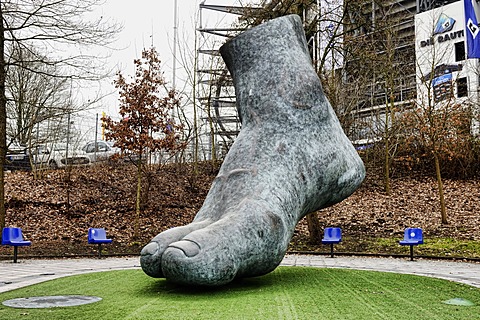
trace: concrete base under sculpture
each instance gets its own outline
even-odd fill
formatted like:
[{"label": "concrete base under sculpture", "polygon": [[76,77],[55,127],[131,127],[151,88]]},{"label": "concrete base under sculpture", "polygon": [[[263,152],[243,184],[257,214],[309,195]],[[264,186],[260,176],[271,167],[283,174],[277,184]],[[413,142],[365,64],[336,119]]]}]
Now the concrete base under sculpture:
[{"label": "concrete base under sculpture", "polygon": [[153,277],[163,277],[180,284],[213,286],[226,284],[237,278],[263,275],[275,269],[282,261],[298,221],[307,214],[336,203],[349,196],[362,183],[365,173],[363,163],[343,131],[333,110],[325,97],[318,77],[312,65],[299,16],[291,15],[272,20],[245,32],[224,44],[220,50],[234,81],[238,110],[242,123],[242,129],[226,157],[202,207],[192,223],[165,231],[156,236],[141,252],[141,264],[144,272]]}]

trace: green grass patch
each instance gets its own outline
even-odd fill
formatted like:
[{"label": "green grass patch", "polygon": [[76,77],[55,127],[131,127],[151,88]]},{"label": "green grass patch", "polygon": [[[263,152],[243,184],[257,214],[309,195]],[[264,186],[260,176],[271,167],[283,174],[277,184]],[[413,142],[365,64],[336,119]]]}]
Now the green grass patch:
[{"label": "green grass patch", "polygon": [[[476,258],[480,258],[480,241],[468,240],[460,240],[449,238],[427,238],[422,245],[415,246],[414,251],[416,255],[420,255],[442,257],[453,257]],[[409,246],[400,246],[397,239],[381,238],[376,238],[369,244],[367,251],[383,253],[409,254]]]},{"label": "green grass patch", "polygon": [[425,248],[418,248],[428,252],[437,252],[441,255],[448,256],[456,256],[476,258],[480,258],[480,241],[476,241],[458,240],[450,238],[434,238],[432,239],[426,240],[424,245],[421,245]]},{"label": "green grass patch", "polygon": [[[480,259],[480,241],[476,240],[459,240],[451,238],[426,238],[423,245],[414,246],[414,255],[419,255],[435,257],[454,257],[463,258]],[[409,247],[399,245],[399,239],[385,238],[368,238],[360,239],[358,238],[344,237],[342,242],[335,246],[335,251],[339,252],[358,253],[383,254],[398,254],[409,255]],[[330,250],[328,246],[322,245],[310,245],[310,247],[294,244],[289,247],[289,251],[314,251],[321,252],[328,254]]]},{"label": "green grass patch", "polygon": [[[414,255],[420,255],[436,257],[448,257],[471,258],[480,259],[480,241],[476,240],[459,240],[451,238],[436,238],[426,237],[423,245],[414,246]],[[373,237],[363,238],[344,236],[343,241],[339,244],[335,245],[335,252],[361,253],[380,254],[398,254],[409,255],[409,247],[399,245],[400,238],[377,238]],[[330,246],[319,244],[311,244],[300,241],[290,243],[289,251],[305,251],[320,252],[328,254],[330,250]]]},{"label": "green grass patch", "polygon": [[[55,295],[90,295],[104,298],[100,302],[81,306],[44,309],[16,309],[0,305],[0,319],[196,319],[349,319],[397,319],[429,319],[480,319],[480,289],[443,280],[418,276],[354,270],[301,267],[281,267],[266,276],[241,280],[220,288],[192,288],[176,286],[162,279],[154,279],[147,276],[140,270],[101,272],[62,278],[0,294],[0,301],[23,297]],[[455,298],[467,299],[476,305],[467,307],[443,304],[443,301]]]}]

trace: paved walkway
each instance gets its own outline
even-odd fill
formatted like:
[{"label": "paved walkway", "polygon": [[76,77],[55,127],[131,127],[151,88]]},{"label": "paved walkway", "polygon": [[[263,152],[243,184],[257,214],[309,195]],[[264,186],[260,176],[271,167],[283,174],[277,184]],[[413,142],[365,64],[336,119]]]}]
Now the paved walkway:
[{"label": "paved walkway", "polygon": [[[413,261],[406,259],[394,258],[346,257],[340,256],[333,258],[326,256],[287,255],[281,264],[285,266],[306,266],[368,270],[412,274],[433,277],[450,280],[474,286],[480,288],[480,263],[473,263],[426,260],[421,259]],[[0,293],[45,281],[70,275],[101,271],[132,269],[140,269],[139,259],[135,258],[73,259],[41,260],[20,260],[15,264],[11,261],[0,261]]]}]

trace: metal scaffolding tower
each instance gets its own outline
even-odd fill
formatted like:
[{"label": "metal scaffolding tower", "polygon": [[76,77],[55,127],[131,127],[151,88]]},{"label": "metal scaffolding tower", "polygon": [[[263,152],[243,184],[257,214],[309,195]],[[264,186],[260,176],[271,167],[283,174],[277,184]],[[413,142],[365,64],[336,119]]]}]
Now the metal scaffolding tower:
[{"label": "metal scaffolding tower", "polygon": [[[205,41],[198,48],[199,60],[196,71],[198,75],[199,93],[198,98],[204,111],[204,116],[202,119],[206,125],[207,130],[214,131],[209,133],[213,140],[217,148],[220,147],[220,153],[225,153],[236,137],[240,129],[240,120],[237,113],[236,107],[235,94],[231,77],[219,53],[220,46],[229,38],[233,37],[245,29],[231,26],[203,26],[200,20],[200,25],[197,30],[200,34],[200,38]],[[228,15],[242,15],[246,9],[242,7],[214,5],[205,4],[205,0],[200,6],[200,16],[203,17],[202,11],[206,10],[219,12]]]}]

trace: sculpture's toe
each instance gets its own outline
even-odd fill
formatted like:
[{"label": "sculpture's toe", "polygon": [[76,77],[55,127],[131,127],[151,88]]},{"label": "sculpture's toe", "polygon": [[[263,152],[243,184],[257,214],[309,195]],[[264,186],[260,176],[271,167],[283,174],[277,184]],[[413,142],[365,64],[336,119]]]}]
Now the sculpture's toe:
[{"label": "sculpture's toe", "polygon": [[160,251],[160,247],[158,243],[153,241],[148,244],[142,249],[141,254],[140,260],[143,271],[148,275],[152,277],[159,278],[163,277],[161,269],[161,256],[162,252]]},{"label": "sculpture's toe", "polygon": [[[151,242],[144,247],[141,252],[141,256],[140,260],[142,268],[146,274],[150,275],[150,276],[159,278],[164,277],[161,268],[162,256],[166,248],[171,244],[180,240],[191,232],[202,228],[209,224],[209,221],[202,221],[188,224],[188,225],[178,227],[167,230],[159,234],[151,240]],[[191,253],[191,250],[187,251]]]},{"label": "sculpture's toe", "polygon": [[171,244],[169,248],[175,248],[180,250],[183,251],[183,252],[185,256],[190,258],[195,256],[200,253],[201,248],[199,244],[195,242],[190,240],[185,239]]},{"label": "sculpture's toe", "polygon": [[166,249],[162,257],[162,271],[167,279],[180,284],[194,285],[217,286],[231,282],[235,277],[238,269],[233,261],[233,257],[223,250],[217,250],[212,247],[202,249],[195,242],[188,240],[183,240],[172,244]]}]

